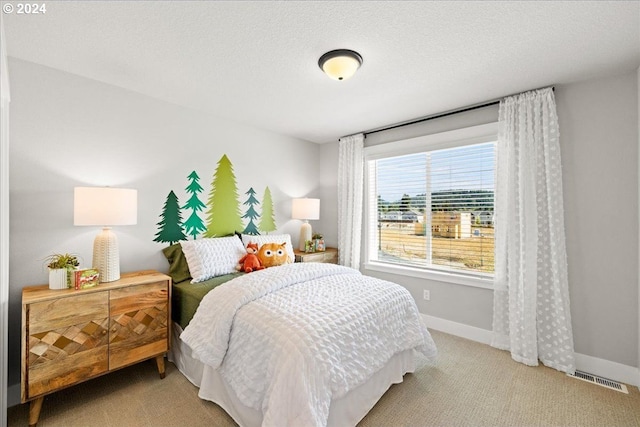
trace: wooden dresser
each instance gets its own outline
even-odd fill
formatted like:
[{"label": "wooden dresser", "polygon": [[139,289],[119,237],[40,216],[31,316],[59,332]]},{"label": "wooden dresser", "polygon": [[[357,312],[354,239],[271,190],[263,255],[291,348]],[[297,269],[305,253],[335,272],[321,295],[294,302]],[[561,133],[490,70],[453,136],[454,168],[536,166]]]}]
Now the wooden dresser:
[{"label": "wooden dresser", "polygon": [[155,358],[161,379],[165,374],[164,355],[169,350],[170,338],[171,277],[155,271],[142,271],[122,275],[120,280],[101,284],[93,288],[82,290],[50,290],[47,285],[24,287],[22,294],[22,365],[21,398],[23,403],[30,402],[29,425],[34,427],[38,420],[44,396],[64,388],[147,359]]},{"label": "wooden dresser", "polygon": [[312,262],[329,263],[338,264],[338,248],[331,248],[327,247],[325,251],[321,251],[308,253],[303,251],[298,250],[294,250],[295,256],[295,262]]}]

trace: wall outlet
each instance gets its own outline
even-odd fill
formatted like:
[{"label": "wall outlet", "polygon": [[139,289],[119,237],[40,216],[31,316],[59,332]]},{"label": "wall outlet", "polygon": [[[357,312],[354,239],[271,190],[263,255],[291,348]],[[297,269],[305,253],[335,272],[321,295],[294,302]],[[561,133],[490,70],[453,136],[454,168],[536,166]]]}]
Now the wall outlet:
[{"label": "wall outlet", "polygon": [[430,300],[430,291],[428,290],[423,290],[423,299],[426,300]]}]

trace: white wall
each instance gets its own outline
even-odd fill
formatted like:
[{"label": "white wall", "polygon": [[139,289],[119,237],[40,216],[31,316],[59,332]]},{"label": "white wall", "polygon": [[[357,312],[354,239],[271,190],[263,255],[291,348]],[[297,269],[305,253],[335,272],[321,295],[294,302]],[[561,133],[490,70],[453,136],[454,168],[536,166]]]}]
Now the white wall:
[{"label": "white wall", "polygon": [[27,285],[47,283],[47,273],[42,260],[53,252],[71,252],[79,254],[90,266],[93,239],[99,231],[96,227],[73,227],[73,187],[83,185],[118,186],[138,189],[138,225],[114,228],[119,240],[122,272],[144,269],[167,270],[167,263],[160,251],[166,244],[153,242],[162,208],[169,190],[173,190],[183,204],[186,200],[187,175],[194,170],[201,176],[200,184],[205,188],[200,199],[206,202],[213,173],[221,156],[226,153],[233,165],[239,191],[243,193],[252,185],[260,200],[267,184],[272,192],[278,231],[291,233],[295,245],[301,222],[290,220],[290,201],[292,197],[319,195],[318,163],[319,145],[294,139],[223,120],[101,83],[27,62],[10,58],[12,101],[10,167],[11,224],[9,338],[9,384],[14,386],[20,383],[20,353],[21,289]]},{"label": "white wall", "polygon": [[[636,71],[628,74],[558,86],[555,91],[559,120],[562,157],[571,307],[576,352],[631,367],[639,366],[638,284],[639,278],[638,221],[638,77]],[[372,271],[363,272],[402,284],[412,293],[422,313],[485,330],[492,330],[492,291],[488,290]],[[497,110],[493,107],[423,123],[416,126],[368,136],[365,145],[373,145],[497,120]],[[322,168],[326,174],[337,173],[337,142],[322,146]],[[422,289],[431,290],[431,301],[422,300]],[[327,190],[323,195],[325,204],[334,193]]]},{"label": "white wall", "polygon": [[567,244],[572,319],[576,352],[631,366],[638,366],[638,120],[637,81],[635,73],[566,85],[556,88],[562,154]]},{"label": "white wall", "polygon": [[[338,163],[338,142],[333,143],[320,144],[320,153],[319,164],[321,165],[320,172],[320,187],[321,211],[322,229],[318,228],[324,235],[326,246],[337,247],[338,243],[338,223],[337,200],[337,181],[338,177],[337,173]],[[317,226],[314,225],[314,231]]]}]

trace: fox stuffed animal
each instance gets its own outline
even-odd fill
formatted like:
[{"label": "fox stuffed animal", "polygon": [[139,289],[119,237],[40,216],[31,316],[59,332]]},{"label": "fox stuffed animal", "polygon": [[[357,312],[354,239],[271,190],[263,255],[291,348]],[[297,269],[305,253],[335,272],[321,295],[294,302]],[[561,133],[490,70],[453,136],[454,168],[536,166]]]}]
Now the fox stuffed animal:
[{"label": "fox stuffed animal", "polygon": [[260,260],[257,255],[258,251],[258,244],[250,242],[247,245],[246,249],[247,253],[239,260],[239,264],[236,266],[236,270],[240,271],[244,271],[246,273],[263,269],[265,268],[262,264]]}]

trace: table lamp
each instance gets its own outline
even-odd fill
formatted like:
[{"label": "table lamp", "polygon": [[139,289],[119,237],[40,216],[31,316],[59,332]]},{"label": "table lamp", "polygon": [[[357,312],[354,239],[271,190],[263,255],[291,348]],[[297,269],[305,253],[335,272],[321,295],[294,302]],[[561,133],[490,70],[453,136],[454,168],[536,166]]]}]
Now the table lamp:
[{"label": "table lamp", "polygon": [[304,222],[301,227],[299,244],[299,248],[301,251],[305,251],[305,242],[312,239],[312,230],[311,225],[307,222],[310,220],[319,220],[320,200],[311,198],[292,199],[292,218],[295,219],[303,220]]},{"label": "table lamp", "polygon": [[100,274],[100,282],[111,282],[120,279],[119,252],[117,237],[111,230],[111,226],[126,225],[135,225],[137,221],[137,190],[132,189],[101,187],[75,187],[74,192],[74,226],[103,226],[103,231],[94,239],[92,268],[97,269]]}]

